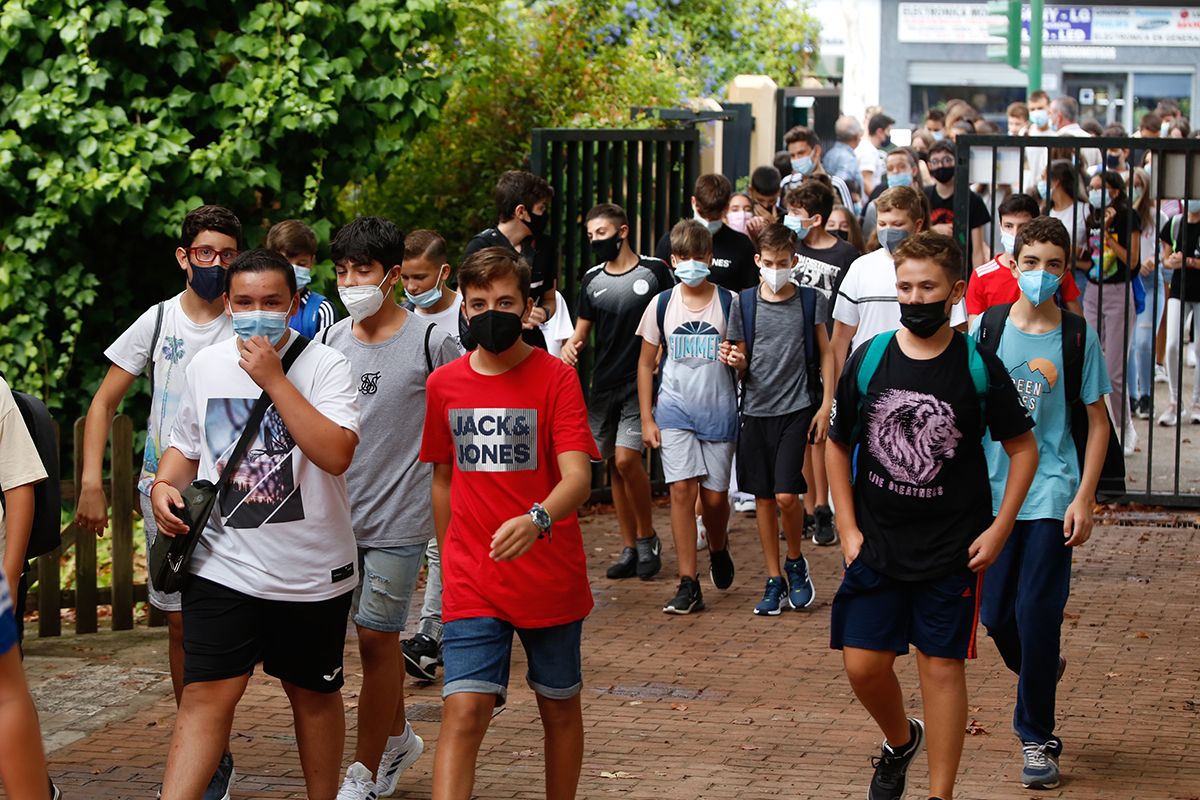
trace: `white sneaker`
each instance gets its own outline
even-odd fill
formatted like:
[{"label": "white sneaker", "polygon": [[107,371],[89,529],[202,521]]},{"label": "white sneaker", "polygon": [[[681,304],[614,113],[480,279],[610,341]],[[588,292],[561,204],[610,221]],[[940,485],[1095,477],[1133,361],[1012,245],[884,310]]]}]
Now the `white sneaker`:
[{"label": "white sneaker", "polygon": [[697,525],[697,535],[696,546],[698,551],[701,550],[707,549],[709,545],[707,538],[706,530],[701,516],[697,515],[696,519]]},{"label": "white sneaker", "polygon": [[1172,427],[1176,425],[1177,421],[1177,408],[1175,404],[1171,402],[1157,420],[1159,426]]},{"label": "white sneaker", "polygon": [[1200,424],[1200,403],[1193,403],[1190,414],[1190,419],[1192,424]]},{"label": "white sneaker", "polygon": [[1187,367],[1191,368],[1195,368],[1197,365],[1197,361],[1196,357],[1195,350],[1189,347],[1186,354],[1186,361]]},{"label": "white sneaker", "polygon": [[423,740],[414,731],[407,747],[388,749],[383,754],[377,774],[377,796],[382,797],[390,796],[395,792],[400,774],[415,763],[423,752]]},{"label": "white sneaker", "polygon": [[735,500],[732,507],[735,512],[744,513],[752,513],[756,511],[756,499],[752,498],[744,498]]},{"label": "white sneaker", "polygon": [[1138,435],[1131,421],[1127,421],[1125,430],[1124,445],[1124,456],[1129,457],[1134,455],[1138,442]]},{"label": "white sneaker", "polygon": [[335,800],[374,800],[378,797],[377,789],[370,770],[360,762],[353,762],[347,770],[346,775]]},{"label": "white sneaker", "polygon": [[1154,382],[1156,383],[1166,384],[1169,380],[1165,365],[1156,363],[1154,373]]}]

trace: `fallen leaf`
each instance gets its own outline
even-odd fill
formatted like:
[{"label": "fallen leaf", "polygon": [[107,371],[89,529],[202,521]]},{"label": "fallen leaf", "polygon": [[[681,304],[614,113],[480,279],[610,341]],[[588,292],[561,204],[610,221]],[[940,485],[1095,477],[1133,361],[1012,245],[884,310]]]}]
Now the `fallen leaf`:
[{"label": "fallen leaf", "polygon": [[1121,677],[1121,673],[1115,672],[1107,672],[1104,677],[1111,678],[1116,678]]},{"label": "fallen leaf", "polygon": [[622,771],[617,771],[613,772],[607,771],[600,771],[600,777],[608,779],[623,779],[635,777],[630,773]]},{"label": "fallen leaf", "polygon": [[985,735],[989,735],[989,731],[981,724],[973,718],[969,723],[966,729],[966,733],[972,736]]},{"label": "fallen leaf", "polygon": [[758,746],[742,744],[740,749],[747,751],[754,751],[760,749]]},{"label": "fallen leaf", "polygon": [[740,719],[736,719],[732,721],[732,724],[739,725],[749,725],[753,724],[753,720],[749,718],[742,718]]},{"label": "fallen leaf", "polygon": [[672,710],[681,711],[686,711],[689,707],[683,703],[673,703],[671,706]]},{"label": "fallen leaf", "polygon": [[1138,631],[1135,635],[1136,638],[1141,639],[1149,639],[1150,635],[1144,631]]}]

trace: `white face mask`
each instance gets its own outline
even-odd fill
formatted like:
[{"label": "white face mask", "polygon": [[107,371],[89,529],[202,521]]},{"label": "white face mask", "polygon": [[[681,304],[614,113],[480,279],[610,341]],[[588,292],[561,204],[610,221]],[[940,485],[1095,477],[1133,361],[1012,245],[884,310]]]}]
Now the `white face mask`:
[{"label": "white face mask", "polygon": [[779,269],[760,267],[759,269],[760,275],[763,281],[773,292],[777,293],[789,282],[791,274],[791,270],[787,268]]},{"label": "white face mask", "polygon": [[338,287],[339,296],[349,315],[356,324],[372,316],[381,308],[384,298],[382,287],[387,281],[387,275],[378,286],[366,285],[362,286]]},{"label": "white face mask", "polygon": [[694,208],[694,219],[707,227],[711,235],[714,234],[722,227],[723,223],[721,219],[713,220],[708,220],[704,218]]}]

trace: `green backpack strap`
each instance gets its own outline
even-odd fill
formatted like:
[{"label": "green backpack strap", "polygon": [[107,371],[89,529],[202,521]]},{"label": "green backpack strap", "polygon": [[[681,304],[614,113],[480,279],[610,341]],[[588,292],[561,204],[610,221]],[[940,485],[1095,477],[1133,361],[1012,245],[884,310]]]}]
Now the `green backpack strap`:
[{"label": "green backpack strap", "polygon": [[968,365],[975,391],[982,403],[986,398],[989,388],[989,377],[986,365],[979,351],[977,343],[973,337],[965,333],[961,333],[967,343],[968,355]]},{"label": "green backpack strap", "polygon": [[885,352],[895,336],[896,331],[892,330],[877,335],[864,345],[865,349],[864,356],[858,367],[856,374],[857,403],[856,410],[856,420],[853,430],[852,438],[857,442],[862,428],[862,417],[870,382],[878,368]]}]

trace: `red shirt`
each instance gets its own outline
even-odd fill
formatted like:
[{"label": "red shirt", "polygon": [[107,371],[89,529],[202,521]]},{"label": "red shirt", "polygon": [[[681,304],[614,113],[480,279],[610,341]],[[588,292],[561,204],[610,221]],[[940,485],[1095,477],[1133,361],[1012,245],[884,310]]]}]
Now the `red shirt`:
[{"label": "red shirt", "polygon": [[[1020,296],[1019,284],[1008,266],[1001,264],[996,257],[984,264],[976,267],[969,283],[966,295],[967,311],[969,315],[979,315],[994,305],[1015,303]],[[1070,302],[1078,299],[1080,295],[1078,288],[1068,270],[1061,283],[1056,296],[1060,296],[1063,303]]]},{"label": "red shirt", "polygon": [[500,376],[482,375],[471,368],[469,355],[437,369],[428,379],[426,418],[420,456],[421,461],[453,465],[450,504],[451,517],[442,548],[443,621],[477,617],[496,617],[520,628],[539,628],[584,619],[593,607],[580,528],[576,513],[554,523],[551,537],[537,540],[529,551],[513,561],[497,562],[490,558],[491,538],[504,521],[525,514],[535,502],[543,502],[561,478],[556,456],[564,452],[581,451],[598,461],[577,372],[541,349],[535,349],[524,361]]}]

